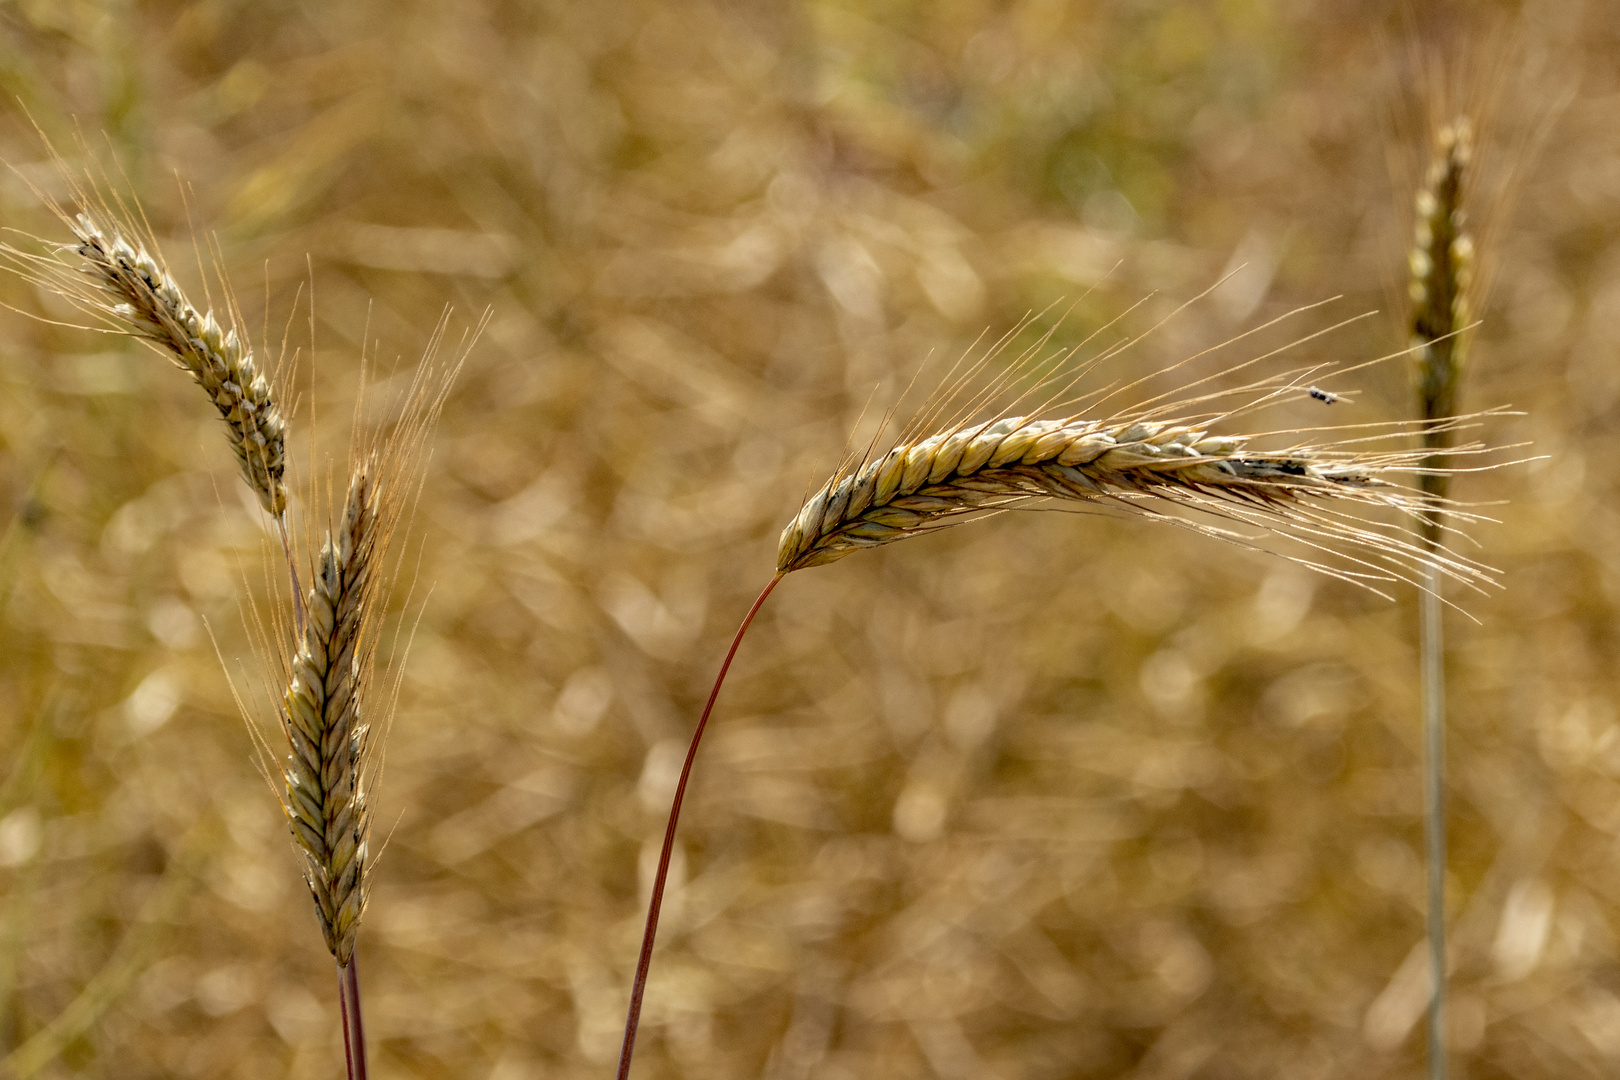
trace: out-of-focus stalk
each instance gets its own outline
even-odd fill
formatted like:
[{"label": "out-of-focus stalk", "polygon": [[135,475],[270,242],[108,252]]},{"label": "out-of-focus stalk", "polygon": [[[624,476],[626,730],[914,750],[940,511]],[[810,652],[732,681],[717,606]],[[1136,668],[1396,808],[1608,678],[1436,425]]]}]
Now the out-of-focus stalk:
[{"label": "out-of-focus stalk", "polygon": [[[1451,435],[1443,422],[1456,415],[1458,389],[1465,354],[1463,332],[1468,322],[1468,290],[1472,280],[1473,244],[1464,226],[1463,187],[1471,152],[1471,122],[1464,116],[1440,131],[1433,162],[1417,196],[1414,245],[1410,255],[1412,314],[1411,335],[1421,413],[1426,422],[1424,445],[1433,452],[1424,463],[1430,469],[1421,479],[1423,490],[1437,500],[1446,497],[1449,477],[1444,470]],[[1444,541],[1437,508],[1424,515],[1423,538],[1431,556],[1420,601],[1420,652],[1427,871],[1427,922],[1431,990],[1428,1025],[1430,1080],[1444,1080],[1447,1074],[1446,1031],[1447,966],[1445,924],[1445,883],[1447,859],[1445,804],[1445,696],[1440,554]]]}]

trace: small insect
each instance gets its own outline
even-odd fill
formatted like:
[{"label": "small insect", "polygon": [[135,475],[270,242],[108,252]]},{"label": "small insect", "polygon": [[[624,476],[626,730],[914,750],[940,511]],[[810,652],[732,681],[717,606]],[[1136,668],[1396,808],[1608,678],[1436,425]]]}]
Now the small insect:
[{"label": "small insect", "polygon": [[1341,396],[1321,389],[1315,386],[1308,387],[1309,397],[1330,405],[1343,400]]}]

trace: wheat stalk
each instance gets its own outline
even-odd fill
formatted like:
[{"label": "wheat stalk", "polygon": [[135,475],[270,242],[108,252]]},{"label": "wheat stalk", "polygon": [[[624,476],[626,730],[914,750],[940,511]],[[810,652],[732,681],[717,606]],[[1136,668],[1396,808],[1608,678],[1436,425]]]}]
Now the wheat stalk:
[{"label": "wheat stalk", "polygon": [[[1432,426],[1424,432],[1423,445],[1432,452],[1451,446],[1444,422],[1455,415],[1465,351],[1474,258],[1473,242],[1465,230],[1464,185],[1472,154],[1472,125],[1465,115],[1439,131],[1429,172],[1415,199],[1414,245],[1410,255],[1411,336],[1420,413]],[[1443,1080],[1447,1074],[1445,1031],[1447,984],[1445,881],[1448,848],[1445,815],[1445,723],[1444,640],[1439,556],[1445,544],[1437,516],[1423,518],[1423,540],[1436,559],[1430,563],[1420,600],[1420,657],[1424,747],[1424,791],[1427,874],[1426,915],[1431,987],[1428,1015],[1429,1068],[1431,1080]],[[1440,499],[1448,493],[1445,453],[1430,453],[1422,483],[1425,491]]]},{"label": "wheat stalk", "polygon": [[[79,212],[71,215],[42,193],[40,197],[72,233],[75,243],[41,253],[0,244],[0,264],[58,294],[110,330],[131,334],[168,355],[203,388],[220,413],[243,476],[273,520],[291,582],[290,612],[247,604],[243,618],[277,690],[276,720],[287,750],[274,749],[254,710],[237,698],[289,825],[326,945],[337,965],[349,1079],[364,1080],[367,1070],[355,946],[367,902],[371,862],[369,796],[381,775],[381,744],[401,688],[398,672],[380,704],[372,698],[382,615],[403,563],[394,560],[391,575],[384,570],[393,534],[414,508],[423,483],[427,441],[462,362],[488,322],[488,313],[468,335],[452,365],[437,362],[449,317],[442,318],[408,387],[391,404],[388,424],[369,423],[364,391],[356,405],[356,432],[343,507],[313,552],[305,534],[309,590],[301,587],[299,546],[289,528],[284,417],[277,388],[259,370],[251,349],[236,331],[231,289],[222,277],[229,322],[190,302],[149,242],[150,229],[126,223],[145,219],[89,176],[82,183],[56,158]],[[315,482],[304,505],[332,507]]]},{"label": "wheat stalk", "polygon": [[[412,513],[424,479],[427,442],[462,360],[443,368],[435,361],[446,324],[441,321],[420,367],[392,411],[395,417],[386,433],[373,424],[355,448],[341,513],[325,530],[309,561],[310,588],[296,609],[292,636],[284,613],[274,609],[266,619],[254,614],[251,628],[283,687],[276,717],[287,748],[279,754],[261,734],[258,742],[267,770],[280,776],[275,788],[303,865],[325,944],[337,964],[349,1080],[364,1080],[367,1071],[355,946],[369,895],[371,794],[381,777],[381,747],[400,689],[399,670],[386,693],[378,694],[374,685],[381,626],[390,594],[404,565],[388,558],[394,535]],[[464,344],[461,358],[482,330],[481,322]],[[290,655],[282,649],[288,635],[296,639]],[[289,545],[288,561],[297,562]]]},{"label": "wheat stalk", "polygon": [[370,810],[367,801],[373,731],[362,715],[372,677],[376,638],[371,610],[374,600],[382,503],[374,471],[376,462],[367,460],[352,475],[341,522],[324,536],[300,622],[302,633],[279,718],[291,751],[285,760],[283,806],[294,842],[304,857],[305,877],[327,947],[337,964],[349,1080],[364,1080],[367,1072],[354,946],[368,895]]},{"label": "wheat stalk", "polygon": [[[1426,450],[1361,450],[1368,442],[1409,438],[1413,425],[1356,425],[1351,438],[1319,445],[1297,444],[1279,452],[1250,449],[1257,436],[1211,434],[1210,426],[1283,400],[1313,398],[1331,403],[1337,397],[1300,383],[1319,368],[1168,404],[1157,398],[1134,410],[1102,419],[1003,415],[973,422],[959,420],[925,436],[915,428],[884,454],[847,459],[805,503],[780,534],[775,574],[753,603],[736,633],[695,728],[672,800],[633,983],[617,1077],[628,1080],[678,818],[702,735],[742,638],[772,591],[789,573],[831,563],[852,554],[962,522],[976,514],[1023,507],[1033,500],[1108,504],[1171,521],[1213,537],[1249,544],[1258,542],[1224,527],[1161,513],[1161,508],[1186,507],[1259,528],[1261,537],[1287,537],[1341,560],[1341,566],[1295,559],[1315,569],[1374,588],[1377,580],[1409,580],[1430,565],[1475,588],[1492,582],[1491,571],[1467,559],[1424,550],[1408,525],[1378,528],[1340,511],[1338,506],[1391,508],[1408,521],[1462,511],[1392,478],[1425,472]],[[1248,395],[1239,407],[1207,415],[1194,410],[1233,395]],[[960,391],[1010,339],[1010,335],[944,395]],[[1414,425],[1419,430],[1460,427],[1455,420]],[[938,402],[917,424],[926,423],[945,403]],[[1478,446],[1463,446],[1458,453],[1480,452]]]},{"label": "wheat stalk", "polygon": [[138,203],[132,206],[97,182],[94,174],[77,177],[46,141],[78,212],[71,213],[35,187],[34,192],[75,238],[72,245],[50,245],[33,238],[48,254],[0,243],[0,263],[40,287],[56,293],[102,325],[90,328],[133,335],[169,358],[203,388],[219,412],[243,478],[275,522],[287,560],[298,619],[302,625],[302,592],[287,530],[285,416],[277,386],[260,371],[252,351],[238,330],[230,284],[219,274],[227,309],[224,327],[211,308],[201,310],[189,300],[158,254]]}]

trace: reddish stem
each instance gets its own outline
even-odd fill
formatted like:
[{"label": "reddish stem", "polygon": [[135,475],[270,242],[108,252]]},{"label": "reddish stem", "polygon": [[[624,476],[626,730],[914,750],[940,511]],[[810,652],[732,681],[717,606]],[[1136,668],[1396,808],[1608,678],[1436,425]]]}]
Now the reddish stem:
[{"label": "reddish stem", "polygon": [[648,914],[629,1006],[617,1080],[628,1079],[666,882],[681,807],[700,741],[721,687],[742,640],[757,613],[784,575],[779,572],[763,589],[744,618],[725,657],[692,737],[672,802],[650,900]]},{"label": "reddish stem", "polygon": [[340,1018],[342,1027],[346,1073],[352,1078],[353,1067],[352,1045],[344,980],[344,970],[340,964],[337,970],[340,995]]},{"label": "reddish stem", "polygon": [[338,969],[340,996],[340,1008],[343,1024],[346,1065],[348,1080],[367,1080],[367,1065],[357,967],[357,955],[352,955],[348,965],[339,965]]}]

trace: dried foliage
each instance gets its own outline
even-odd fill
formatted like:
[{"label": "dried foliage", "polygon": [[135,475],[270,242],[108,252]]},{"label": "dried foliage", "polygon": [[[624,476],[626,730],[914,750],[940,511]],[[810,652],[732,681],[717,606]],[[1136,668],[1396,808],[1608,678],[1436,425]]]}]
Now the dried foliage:
[{"label": "dried foliage", "polygon": [[[981,330],[1084,294],[1055,344],[1079,339],[1146,294],[1142,325],[1239,265],[1235,278],[1102,375],[1170,392],[1164,366],[1301,304],[1344,292],[1342,312],[1390,311],[1310,344],[1303,363],[1376,357],[1403,339],[1411,186],[1390,185],[1376,109],[1390,49],[1367,5],[878,4],[203,5],[25,4],[3,23],[6,86],[50,134],[107,131],[185,295],[220,312],[180,260],[194,221],[213,232],[255,342],[273,340],[313,279],[316,324],[294,429],[319,433],[310,459],[343,461],[363,335],[414,356],[443,303],[496,315],[444,412],[406,561],[430,589],[389,740],[361,956],[378,1075],[597,1078],[611,1070],[674,766],[730,631],[774,566],[776,535],[836,466],[837,447],[872,441],[863,407],[895,401],[925,355],[961,356]],[[785,578],[739,655],[688,803],[636,1069],[642,1077],[1406,1077],[1421,1059],[1424,970],[1415,598],[1391,602],[1276,559],[1130,519],[1005,514]],[[261,562],[262,519],[197,392],[126,340],[9,317],[0,406],[0,654],[0,839],[0,1040],[9,1051],[85,1001],[40,1076],[201,1077],[339,1076],[342,1051],[328,957],[203,622],[232,666],[253,664],[236,605]],[[1545,463],[1453,478],[1451,496],[1502,522],[1472,530],[1506,589],[1457,602],[1481,622],[1451,655],[1453,1032],[1457,1068],[1482,1077],[1609,1075],[1620,1056],[1617,684],[1620,239],[1611,84],[1620,38],[1599,6],[1550,1],[1526,30],[1580,85],[1498,241],[1492,300],[1469,347],[1468,400],[1523,411],[1492,423],[1493,445],[1530,441]],[[1394,361],[1323,385],[1344,400],[1286,402],[1266,429],[1395,422],[1412,415],[1410,372]],[[58,200],[31,125],[14,116],[0,154]],[[24,182],[3,181],[0,221],[48,237],[57,226]],[[1488,141],[1548,89],[1534,70],[1517,73]],[[9,277],[0,300],[57,322],[79,315]],[[139,912],[177,876],[177,907],[146,922]],[[189,862],[180,841],[198,821],[214,826]]]}]

